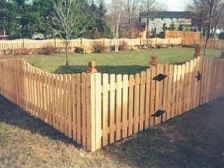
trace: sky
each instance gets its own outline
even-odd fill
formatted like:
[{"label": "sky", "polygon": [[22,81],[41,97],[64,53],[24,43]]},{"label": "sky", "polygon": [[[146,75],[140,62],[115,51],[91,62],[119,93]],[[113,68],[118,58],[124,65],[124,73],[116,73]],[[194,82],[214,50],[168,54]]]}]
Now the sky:
[{"label": "sky", "polygon": [[187,2],[188,4],[189,2],[189,0],[157,0],[157,2],[161,4],[165,4],[166,5],[168,9],[166,10],[173,11],[181,11],[185,10]]}]

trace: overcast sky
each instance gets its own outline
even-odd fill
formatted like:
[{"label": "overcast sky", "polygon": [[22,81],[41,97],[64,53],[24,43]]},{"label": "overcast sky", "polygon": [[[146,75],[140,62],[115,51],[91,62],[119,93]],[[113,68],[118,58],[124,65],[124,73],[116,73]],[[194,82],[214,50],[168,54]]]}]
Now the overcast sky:
[{"label": "overcast sky", "polygon": [[166,10],[173,11],[181,11],[185,10],[186,6],[186,4],[190,1],[188,0],[158,0],[156,1],[162,4],[166,4],[166,5],[168,9]]}]

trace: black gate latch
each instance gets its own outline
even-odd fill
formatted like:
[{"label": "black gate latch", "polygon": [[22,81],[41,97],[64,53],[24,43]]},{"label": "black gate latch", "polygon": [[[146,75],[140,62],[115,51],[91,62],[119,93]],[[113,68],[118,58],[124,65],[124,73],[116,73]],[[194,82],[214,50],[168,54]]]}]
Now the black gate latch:
[{"label": "black gate latch", "polygon": [[200,81],[202,79],[202,75],[198,70],[196,77],[197,81]]},{"label": "black gate latch", "polygon": [[159,117],[163,115],[166,111],[164,110],[159,110],[157,111],[153,114],[150,116],[155,117]]},{"label": "black gate latch", "polygon": [[156,76],[152,79],[154,80],[159,81],[165,80],[163,79],[167,78],[167,75],[164,74],[160,74]]}]

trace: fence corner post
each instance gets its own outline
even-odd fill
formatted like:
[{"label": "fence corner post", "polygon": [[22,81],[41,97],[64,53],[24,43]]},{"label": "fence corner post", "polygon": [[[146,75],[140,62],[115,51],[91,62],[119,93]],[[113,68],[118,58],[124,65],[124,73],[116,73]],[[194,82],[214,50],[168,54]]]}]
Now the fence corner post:
[{"label": "fence corner post", "polygon": [[88,63],[88,71],[87,69],[89,84],[88,88],[89,96],[88,101],[87,101],[89,109],[88,112],[88,121],[87,126],[88,124],[87,135],[88,135],[87,140],[87,151],[92,152],[93,152],[101,148],[101,138],[102,134],[101,123],[102,120],[101,115],[101,75],[102,74],[98,73],[97,74],[96,65],[94,61],[92,61]]}]

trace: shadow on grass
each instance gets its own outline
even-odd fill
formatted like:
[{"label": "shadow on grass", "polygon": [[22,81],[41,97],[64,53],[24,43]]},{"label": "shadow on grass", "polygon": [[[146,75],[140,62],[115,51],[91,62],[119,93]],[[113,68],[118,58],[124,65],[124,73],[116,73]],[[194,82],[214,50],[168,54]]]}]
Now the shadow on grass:
[{"label": "shadow on grass", "polygon": [[128,140],[114,144],[103,149],[103,153],[108,154],[116,158],[122,162],[133,165],[133,167],[168,168],[218,168],[224,167],[224,136],[223,132],[224,128],[224,100],[223,98],[210,104],[202,106],[177,118],[171,120],[158,127],[155,127],[149,130],[139,134]]},{"label": "shadow on grass", "polygon": [[[97,71],[101,73],[118,74],[133,74],[141,72],[147,69],[149,67],[145,66],[135,65],[114,66],[110,66],[107,65],[103,66],[98,66],[96,67]],[[67,68],[66,66],[62,65],[61,66],[57,68],[54,72],[54,73],[59,74],[64,74],[79,73],[86,72],[87,70],[87,66],[81,65],[71,65]]]},{"label": "shadow on grass", "polygon": [[21,108],[16,105],[12,103],[8,100],[2,96],[0,96],[0,122],[4,122],[7,124],[9,124],[29,131],[34,134],[37,133],[43,136],[46,136],[54,140],[58,140],[66,144],[71,144],[78,148],[82,148],[80,146],[75,143],[75,142],[58,131],[52,127],[48,125],[39,119],[32,116],[28,113],[24,112]]}]

